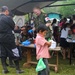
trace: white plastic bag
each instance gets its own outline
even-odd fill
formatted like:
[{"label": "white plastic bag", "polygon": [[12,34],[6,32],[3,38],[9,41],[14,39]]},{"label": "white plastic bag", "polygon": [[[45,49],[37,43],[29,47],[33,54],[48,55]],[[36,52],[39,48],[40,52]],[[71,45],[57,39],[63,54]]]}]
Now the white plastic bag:
[{"label": "white plastic bag", "polygon": [[51,44],[50,48],[52,49],[56,48],[56,42],[52,40],[50,40]]},{"label": "white plastic bag", "polygon": [[13,51],[14,56],[19,57],[19,52],[17,48],[13,48],[15,49],[12,49],[12,53]]}]

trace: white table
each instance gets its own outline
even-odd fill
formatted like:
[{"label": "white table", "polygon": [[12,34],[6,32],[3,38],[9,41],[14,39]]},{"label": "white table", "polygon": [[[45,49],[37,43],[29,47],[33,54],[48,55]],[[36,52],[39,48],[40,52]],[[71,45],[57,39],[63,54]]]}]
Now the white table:
[{"label": "white table", "polygon": [[[34,44],[32,44],[28,46],[24,46],[20,44],[21,47],[25,48],[26,51],[27,49],[27,62],[23,64],[24,67],[28,67],[32,64],[37,64],[37,62],[32,61],[31,56],[32,58],[31,54],[31,50],[34,49],[35,50]],[[59,56],[58,58],[58,52],[61,50],[60,47],[56,47],[55,49],[50,49],[49,47],[49,50],[57,52],[56,53],[56,63],[54,64],[50,64],[48,65],[54,67],[56,73],[57,71],[58,73],[58,60]]]}]

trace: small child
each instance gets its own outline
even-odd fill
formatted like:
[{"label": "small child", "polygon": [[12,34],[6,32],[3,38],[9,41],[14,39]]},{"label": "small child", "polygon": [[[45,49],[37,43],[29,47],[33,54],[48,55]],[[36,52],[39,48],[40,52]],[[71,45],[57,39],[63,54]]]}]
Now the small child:
[{"label": "small child", "polygon": [[46,59],[50,58],[49,52],[49,48],[51,44],[51,42],[48,42],[45,38],[45,36],[47,32],[47,27],[44,25],[39,25],[37,32],[39,33],[37,33],[36,42],[36,52],[37,58],[36,56],[37,60],[40,60],[40,58],[43,58],[43,61],[46,66],[46,69],[43,70],[38,72],[38,75],[49,75],[49,71],[48,60]]}]

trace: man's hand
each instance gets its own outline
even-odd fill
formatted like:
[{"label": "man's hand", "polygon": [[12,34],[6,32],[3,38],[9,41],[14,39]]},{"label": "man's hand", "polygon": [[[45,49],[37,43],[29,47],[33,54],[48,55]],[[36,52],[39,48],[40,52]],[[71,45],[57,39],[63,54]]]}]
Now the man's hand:
[{"label": "man's hand", "polygon": [[35,31],[35,27],[34,26],[32,30]]},{"label": "man's hand", "polygon": [[51,26],[51,23],[46,23],[47,28],[48,27]]},{"label": "man's hand", "polygon": [[49,46],[50,47],[51,46],[51,42],[46,42],[45,44]]}]

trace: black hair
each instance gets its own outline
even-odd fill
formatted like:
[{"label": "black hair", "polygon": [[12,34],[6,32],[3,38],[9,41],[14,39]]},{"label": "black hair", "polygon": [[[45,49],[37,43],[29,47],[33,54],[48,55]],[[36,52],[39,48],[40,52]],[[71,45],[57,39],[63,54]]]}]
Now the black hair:
[{"label": "black hair", "polygon": [[70,19],[69,22],[72,26],[73,23],[73,19]]},{"label": "black hair", "polygon": [[7,6],[2,6],[1,8],[1,12],[6,12],[4,11],[9,10]]},{"label": "black hair", "polygon": [[38,33],[39,31],[44,32],[46,30],[47,30],[49,29],[45,26],[47,25],[39,25],[37,31]]},{"label": "black hair", "polygon": [[65,16],[63,19],[66,23],[67,19]]},{"label": "black hair", "polygon": [[69,24],[71,23],[65,23],[67,24],[63,24],[61,31],[63,29],[66,31],[67,26],[71,25]]},{"label": "black hair", "polygon": [[55,19],[53,19],[53,21],[51,25],[52,25],[58,21]]}]

